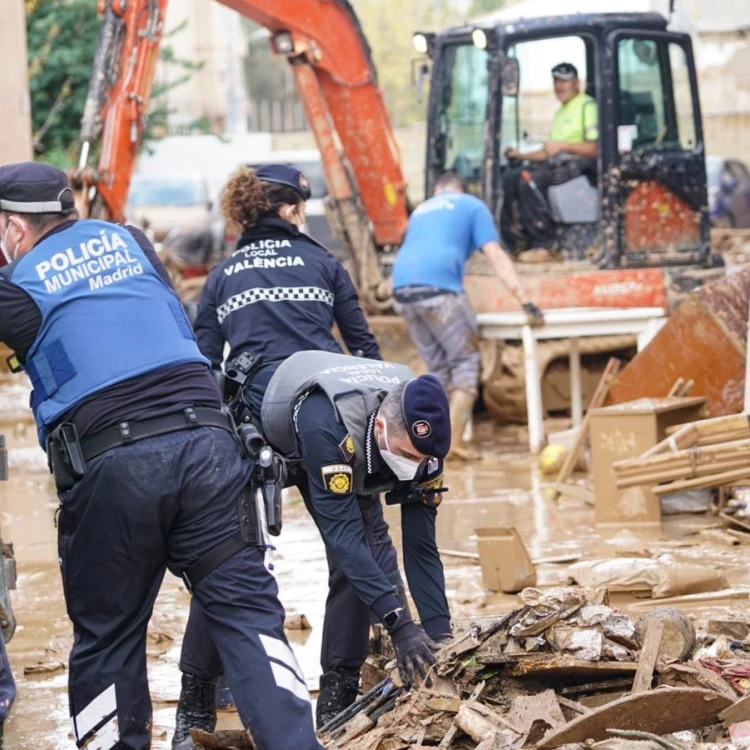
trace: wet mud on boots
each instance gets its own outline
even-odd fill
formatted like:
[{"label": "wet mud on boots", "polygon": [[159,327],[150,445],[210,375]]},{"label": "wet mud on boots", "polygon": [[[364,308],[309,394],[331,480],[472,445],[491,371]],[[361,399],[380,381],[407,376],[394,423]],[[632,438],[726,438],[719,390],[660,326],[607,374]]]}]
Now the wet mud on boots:
[{"label": "wet mud on boots", "polygon": [[358,698],[360,674],[358,670],[341,669],[325,672],[320,678],[320,690],[316,708],[316,725],[318,729],[324,726],[352,704]]},{"label": "wet mud on boots", "polygon": [[214,731],[217,722],[216,703],[217,679],[206,681],[186,673],[182,674],[182,688],[176,714],[175,731],[172,741],[172,750],[191,750],[195,747],[190,734],[190,729],[200,729],[210,733]]}]

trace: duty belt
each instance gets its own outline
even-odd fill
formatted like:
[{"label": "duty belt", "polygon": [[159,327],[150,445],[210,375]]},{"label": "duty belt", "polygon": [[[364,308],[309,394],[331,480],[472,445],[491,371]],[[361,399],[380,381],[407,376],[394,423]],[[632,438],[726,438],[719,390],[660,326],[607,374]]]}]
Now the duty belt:
[{"label": "duty belt", "polygon": [[227,430],[237,439],[233,420],[229,414],[210,407],[191,407],[160,417],[135,421],[125,421],[80,439],[74,423],[66,422],[55,427],[48,438],[46,447],[50,471],[54,474],[58,490],[64,491],[69,489],[86,474],[86,464],[94,458],[114,448],[131,444],[141,440],[191,428],[214,427]]},{"label": "duty belt", "polygon": [[88,461],[113,448],[133,443],[144,439],[158,436],[185,429],[204,427],[212,427],[221,428],[235,434],[233,422],[228,414],[215,408],[205,407],[185,408],[187,409],[160,417],[137,421],[123,422],[81,439],[80,444],[84,460]]}]

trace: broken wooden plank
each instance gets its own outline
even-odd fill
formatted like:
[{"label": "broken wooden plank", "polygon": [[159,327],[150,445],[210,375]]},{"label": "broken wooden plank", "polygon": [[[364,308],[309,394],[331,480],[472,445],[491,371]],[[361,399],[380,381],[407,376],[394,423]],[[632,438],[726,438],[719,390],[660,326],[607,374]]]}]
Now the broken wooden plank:
[{"label": "broken wooden plank", "polygon": [[650,690],[653,679],[654,671],[664,630],[664,623],[658,619],[648,624],[640,655],[638,668],[635,676],[632,689],[632,693],[638,693]]},{"label": "broken wooden plank", "polygon": [[[725,635],[735,640],[743,640],[750,635],[750,625],[747,621],[727,618],[715,618],[708,621],[707,628],[708,634],[716,636]],[[746,718],[750,719],[750,715]]]},{"label": "broken wooden plank", "polygon": [[495,738],[499,732],[499,727],[491,720],[482,716],[479,712],[475,711],[470,703],[463,703],[456,716],[455,721],[456,725],[476,742],[481,742],[485,740]]},{"label": "broken wooden plank", "polygon": [[197,750],[246,750],[254,749],[255,745],[246,730],[219,730],[214,733],[209,733],[199,729],[191,729],[190,733]]},{"label": "broken wooden plank", "polygon": [[667,393],[667,398],[674,397],[678,395],[682,390],[685,384],[685,379],[679,376]]},{"label": "broken wooden plank", "polygon": [[693,594],[689,594],[645,601],[634,602],[628,605],[630,609],[645,609],[674,604],[686,604],[725,599],[746,599],[750,598],[750,592],[746,589],[730,588],[712,592],[708,592]]},{"label": "broken wooden plank", "polygon": [[561,695],[557,695],[557,701],[561,707],[570,709],[572,711],[578,714],[584,715],[590,713],[591,709],[576,701],[567,698]]},{"label": "broken wooden plank", "polygon": [[741,698],[720,713],[719,717],[724,724],[727,725],[746,720],[750,720],[750,694]]},{"label": "broken wooden plank", "polygon": [[577,679],[589,679],[593,680],[599,678],[603,680],[624,674],[635,674],[638,666],[637,662],[592,662],[566,657],[556,657],[550,658],[548,653],[544,655],[548,658],[541,660],[523,660],[507,666],[505,670],[506,675],[512,677],[533,677]]},{"label": "broken wooden plank", "polygon": [[605,681],[600,681],[589,683],[564,687],[557,690],[558,695],[569,696],[579,696],[594,692],[613,691],[629,691],[632,686],[632,678],[628,677]]},{"label": "broken wooden plank", "polygon": [[656,690],[629,695],[598,708],[570,722],[563,728],[549,735],[536,746],[541,750],[589,740],[600,741],[607,738],[609,728],[652,732],[661,735],[684,730],[700,728],[717,722],[719,713],[731,705],[729,700],[713,691],[694,688],[661,688]]},{"label": "broken wooden plank", "polygon": [[586,414],[583,419],[577,436],[568,453],[557,477],[552,499],[554,501],[558,499],[561,493],[561,488],[565,486],[573,471],[588,438],[588,428],[591,410],[602,406],[622,364],[617,358],[610,358],[593,395]]},{"label": "broken wooden plank", "polygon": [[729,515],[724,512],[720,512],[719,517],[722,521],[728,525],[736,526],[746,531],[750,532],[750,524],[747,520],[738,518],[734,516]]}]

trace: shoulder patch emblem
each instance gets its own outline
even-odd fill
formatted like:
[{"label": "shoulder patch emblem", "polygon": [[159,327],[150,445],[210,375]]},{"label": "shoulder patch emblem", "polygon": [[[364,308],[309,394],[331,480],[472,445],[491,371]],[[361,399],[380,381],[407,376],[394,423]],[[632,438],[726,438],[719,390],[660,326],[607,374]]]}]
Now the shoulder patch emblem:
[{"label": "shoulder patch emblem", "polygon": [[351,462],[355,455],[355,448],[353,440],[348,433],[341,442],[338,447],[344,461]]},{"label": "shoulder patch emblem", "polygon": [[348,494],[352,488],[352,478],[353,474],[352,469],[348,464],[330,464],[321,467],[323,483],[326,489],[330,492],[337,494]]}]

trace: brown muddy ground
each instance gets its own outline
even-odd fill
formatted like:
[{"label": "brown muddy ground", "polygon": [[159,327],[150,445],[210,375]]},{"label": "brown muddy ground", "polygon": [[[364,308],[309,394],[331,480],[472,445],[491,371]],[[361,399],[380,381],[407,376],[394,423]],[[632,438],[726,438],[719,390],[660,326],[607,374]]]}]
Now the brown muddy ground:
[{"label": "brown muddy ground", "polygon": [[[19,576],[13,603],[19,627],[8,649],[18,685],[18,698],[6,727],[6,747],[15,750],[75,747],[71,738],[66,695],[66,663],[72,632],[65,611],[57,562],[54,519],[57,502],[42,452],[36,447],[34,430],[24,406],[28,393],[22,385],[0,385],[0,433],[5,433],[10,445],[11,481],[0,484],[0,522],[4,539],[15,544]],[[576,501],[550,502],[535,469],[536,465],[523,450],[524,432],[517,427],[499,431],[487,422],[477,430],[484,453],[483,460],[471,466],[449,465],[447,475],[448,493],[440,510],[438,526],[439,544],[447,550],[476,552],[475,527],[517,526],[533,558],[594,553],[609,544],[594,530],[592,509]],[[289,494],[284,528],[275,562],[283,601],[288,611],[305,613],[314,628],[310,631],[288,633],[312,690],[317,686],[320,635],[327,576],[322,544],[298,497]],[[149,675],[154,706],[154,750],[169,749],[179,685],[178,654],[189,600],[180,582],[167,574],[154,614],[148,638]],[[484,594],[478,565],[453,557],[444,557],[450,602],[456,617],[495,613],[512,607],[516,597]],[[750,557],[750,547],[730,549],[706,544],[682,549],[681,553],[726,568],[731,584],[742,584]],[[711,522],[711,516],[674,518],[648,540],[643,535],[620,529],[614,543],[629,547],[650,544],[674,549],[681,541],[680,525]],[[565,565],[546,565],[539,567],[539,585],[565,582]],[[24,670],[37,663],[59,667],[55,672],[24,676]],[[693,610],[698,616],[723,610],[724,604],[713,602]],[[399,543],[398,510],[388,509],[394,537]],[[236,715],[222,715],[221,726],[235,726]],[[627,600],[617,603],[627,609]]]}]

